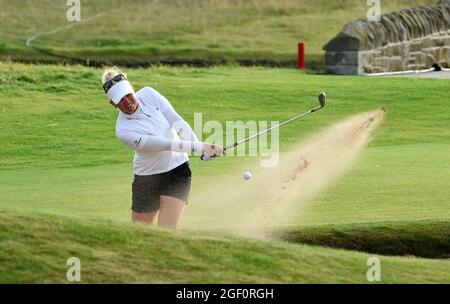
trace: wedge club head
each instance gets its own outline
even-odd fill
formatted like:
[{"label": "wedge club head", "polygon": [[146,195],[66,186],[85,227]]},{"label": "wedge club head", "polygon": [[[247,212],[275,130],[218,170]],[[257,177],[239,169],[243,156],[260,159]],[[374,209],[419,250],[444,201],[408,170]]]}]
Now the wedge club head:
[{"label": "wedge club head", "polygon": [[321,92],[318,96],[318,98],[321,108],[325,107],[326,103],[326,94],[323,92]]}]

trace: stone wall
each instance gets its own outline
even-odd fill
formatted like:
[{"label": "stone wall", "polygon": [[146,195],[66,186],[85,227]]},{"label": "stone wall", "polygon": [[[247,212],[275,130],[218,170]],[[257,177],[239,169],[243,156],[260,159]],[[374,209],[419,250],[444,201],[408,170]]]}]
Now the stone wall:
[{"label": "stone wall", "polygon": [[325,59],[326,64],[330,71],[339,74],[362,74],[414,70],[430,68],[435,64],[445,67],[450,67],[450,0],[442,0],[437,5],[423,6],[407,9],[394,13],[382,15],[379,21],[356,20],[347,24],[339,34],[323,47],[326,52]]}]

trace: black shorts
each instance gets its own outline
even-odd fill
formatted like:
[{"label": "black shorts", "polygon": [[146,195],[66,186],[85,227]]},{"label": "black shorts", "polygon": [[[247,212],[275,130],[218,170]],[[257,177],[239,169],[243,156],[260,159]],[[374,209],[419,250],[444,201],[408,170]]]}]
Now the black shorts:
[{"label": "black shorts", "polygon": [[191,177],[192,173],[188,162],[186,162],[181,165],[167,172],[153,175],[143,176],[135,175],[132,187],[132,211],[139,213],[145,213],[158,211],[160,208],[160,196],[170,196],[181,200],[187,203],[191,185]]}]

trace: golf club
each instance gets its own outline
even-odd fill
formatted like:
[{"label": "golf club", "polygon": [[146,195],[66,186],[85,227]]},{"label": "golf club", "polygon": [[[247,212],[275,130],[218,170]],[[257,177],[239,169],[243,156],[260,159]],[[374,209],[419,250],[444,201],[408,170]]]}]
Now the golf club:
[{"label": "golf club", "polygon": [[[224,153],[227,151],[232,149],[240,145],[249,141],[283,126],[304,117],[312,113],[314,113],[326,106],[326,94],[323,92],[318,95],[318,99],[320,106],[313,109],[307,112],[290,119],[271,128],[265,130],[257,134],[251,136],[228,146],[224,147]],[[216,159],[216,157],[210,157],[206,155],[202,155],[201,160],[207,161]]]}]

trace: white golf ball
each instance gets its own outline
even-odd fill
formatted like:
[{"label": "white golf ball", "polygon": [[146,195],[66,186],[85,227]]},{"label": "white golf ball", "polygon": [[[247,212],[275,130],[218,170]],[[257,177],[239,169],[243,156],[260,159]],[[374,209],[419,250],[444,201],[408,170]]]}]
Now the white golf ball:
[{"label": "white golf ball", "polygon": [[244,172],[243,177],[245,180],[250,180],[252,178],[252,174],[249,172]]}]

